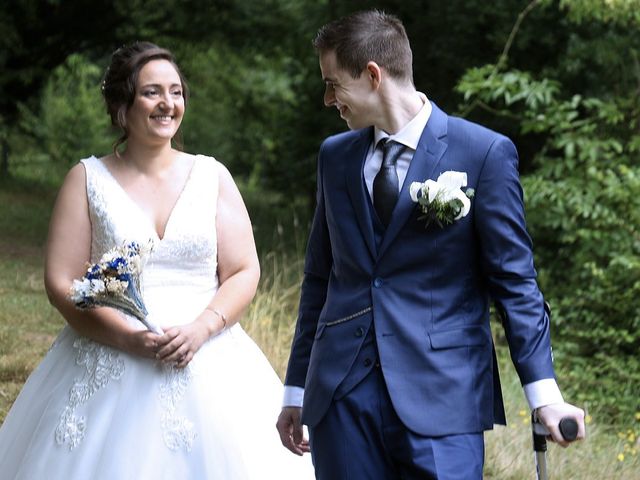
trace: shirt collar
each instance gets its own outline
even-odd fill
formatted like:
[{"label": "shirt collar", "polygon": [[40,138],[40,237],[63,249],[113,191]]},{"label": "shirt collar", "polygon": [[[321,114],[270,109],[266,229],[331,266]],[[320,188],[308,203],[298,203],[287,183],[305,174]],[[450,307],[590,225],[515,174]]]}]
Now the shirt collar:
[{"label": "shirt collar", "polygon": [[432,111],[432,107],[425,94],[417,92],[423,102],[423,106],[413,119],[394,135],[390,135],[383,130],[376,127],[374,129],[374,145],[378,145],[381,139],[389,138],[410,148],[416,150],[423,131],[430,117]]}]

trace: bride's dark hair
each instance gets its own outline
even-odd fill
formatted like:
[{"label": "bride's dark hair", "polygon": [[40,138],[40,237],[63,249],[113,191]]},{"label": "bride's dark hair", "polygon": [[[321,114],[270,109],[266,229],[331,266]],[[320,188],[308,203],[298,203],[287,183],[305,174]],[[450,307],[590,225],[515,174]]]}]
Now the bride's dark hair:
[{"label": "bride's dark hair", "polygon": [[[102,85],[102,93],[113,125],[120,128],[123,134],[113,143],[114,155],[119,156],[118,147],[128,139],[128,131],[126,123],[126,114],[128,109],[134,102],[136,90],[136,85],[140,71],[145,64],[152,60],[168,60],[176,70],[180,78],[184,101],[186,106],[189,94],[186,81],[176,62],[172,53],[168,50],[149,42],[135,42],[135,43],[121,47],[112,54],[111,62],[105,73]],[[180,148],[183,148],[179,132],[174,139]]]}]

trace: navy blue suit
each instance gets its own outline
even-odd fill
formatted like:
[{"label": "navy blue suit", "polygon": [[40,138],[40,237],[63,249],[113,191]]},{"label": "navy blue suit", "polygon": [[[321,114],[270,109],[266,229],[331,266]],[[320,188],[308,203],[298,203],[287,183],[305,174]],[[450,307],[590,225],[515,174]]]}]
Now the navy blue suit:
[{"label": "navy blue suit", "polygon": [[[320,422],[336,397],[344,395],[366,375],[374,360],[379,366],[395,413],[403,424],[414,433],[433,437],[483,431],[505,420],[489,320],[490,299],[506,312],[505,330],[514,364],[523,384],[554,376],[550,347],[549,325],[534,269],[531,240],[526,231],[516,149],[510,139],[478,125],[446,114],[434,106],[413,158],[387,230],[379,230],[363,179],[363,165],[373,137],[373,128],[345,132],[326,139],[319,150],[317,181],[317,206],[308,243],[298,319],[285,384],[305,388],[302,421],[312,428]],[[451,170],[467,173],[468,187],[476,190],[469,214],[450,225],[425,227],[418,206],[410,199],[409,184],[437,178],[442,172]]]}]

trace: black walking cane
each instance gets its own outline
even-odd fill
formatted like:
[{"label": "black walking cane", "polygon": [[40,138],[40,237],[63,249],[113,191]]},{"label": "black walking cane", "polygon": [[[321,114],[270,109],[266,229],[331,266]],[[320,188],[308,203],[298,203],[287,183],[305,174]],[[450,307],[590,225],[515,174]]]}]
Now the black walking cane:
[{"label": "black walking cane", "polygon": [[[533,445],[535,456],[537,476],[537,480],[548,480],[546,458],[547,445],[546,438],[549,434],[548,430],[538,419],[535,410],[531,418],[532,423]],[[572,441],[577,438],[578,428],[577,422],[572,418],[566,417],[561,420],[559,424],[560,433],[566,441]],[[504,325],[507,319],[506,313],[500,305],[496,304],[497,314]],[[550,304],[544,301],[544,309],[550,320],[551,314]]]},{"label": "black walking cane", "polygon": [[[546,459],[547,443],[546,438],[549,433],[545,426],[539,421],[535,409],[531,416],[532,424],[533,448],[535,457],[537,477],[538,480],[548,480]],[[566,441],[572,441],[576,439],[578,431],[578,424],[573,418],[565,417],[559,422],[559,429],[562,436]]]},{"label": "black walking cane", "polygon": [[[547,443],[546,439],[549,434],[548,429],[538,420],[537,413],[534,409],[531,415],[533,444],[536,466],[537,480],[548,480],[546,459]],[[577,438],[578,430],[578,424],[573,418],[565,417],[559,422],[559,429],[562,436],[566,441],[572,441]],[[545,301],[544,307],[549,319],[551,316],[551,311],[549,303]]]}]

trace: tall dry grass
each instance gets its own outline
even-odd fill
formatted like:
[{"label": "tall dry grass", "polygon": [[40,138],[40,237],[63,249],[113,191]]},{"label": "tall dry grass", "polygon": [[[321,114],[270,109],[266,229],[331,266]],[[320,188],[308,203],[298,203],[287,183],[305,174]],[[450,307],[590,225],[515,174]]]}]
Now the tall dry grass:
[{"label": "tall dry grass", "polygon": [[262,276],[258,292],[254,300],[241,321],[243,327],[247,332],[261,348],[279,375],[283,380],[286,367],[297,313],[300,281],[303,264],[302,257],[288,257],[281,254],[269,253],[261,257]]}]

